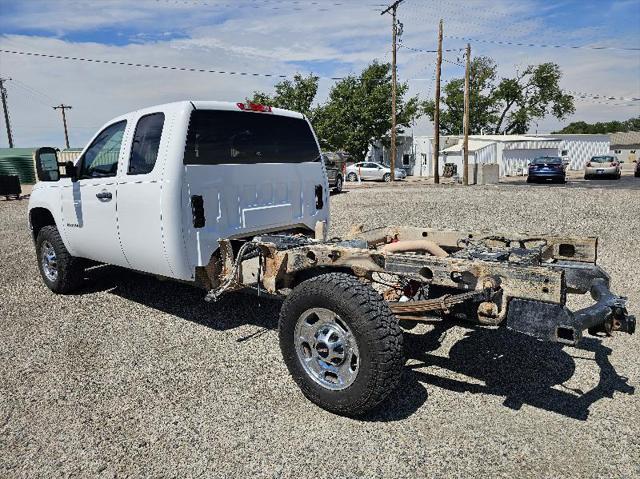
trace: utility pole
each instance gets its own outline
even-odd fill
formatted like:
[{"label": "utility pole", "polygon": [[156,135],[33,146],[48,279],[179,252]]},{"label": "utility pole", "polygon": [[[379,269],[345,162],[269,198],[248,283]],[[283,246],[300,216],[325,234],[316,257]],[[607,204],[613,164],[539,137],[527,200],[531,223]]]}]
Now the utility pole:
[{"label": "utility pole", "polygon": [[65,104],[61,104],[52,108],[55,110],[57,109],[61,109],[63,122],[65,137],[66,148],[69,149],[70,147],[68,135],[68,131],[66,117],[65,110],[68,109],[72,109],[72,106],[64,105]]},{"label": "utility pole", "polygon": [[441,18],[439,23],[438,44],[438,48],[436,70],[435,104],[434,121],[434,150],[433,154],[434,164],[434,184],[440,184],[439,167],[440,135],[440,106],[441,84],[442,49],[443,31],[443,21]]},{"label": "utility pole", "polygon": [[0,78],[0,94],[2,102],[6,127],[9,148],[14,148],[12,133],[10,123],[7,101],[7,93],[4,84],[5,81],[12,80],[9,78]]},{"label": "utility pole", "polygon": [[464,94],[464,146],[463,169],[463,184],[468,187],[469,181],[468,177],[469,163],[469,153],[468,149],[469,139],[469,121],[470,99],[469,91],[470,85],[470,57],[471,49],[470,44],[467,44],[466,53],[465,85]]},{"label": "utility pole", "polygon": [[382,15],[391,12],[393,25],[392,28],[392,118],[391,141],[391,155],[390,164],[391,170],[390,181],[395,182],[395,165],[397,152],[396,143],[396,98],[397,80],[396,69],[397,33],[397,7],[405,0],[397,0],[380,14]]}]

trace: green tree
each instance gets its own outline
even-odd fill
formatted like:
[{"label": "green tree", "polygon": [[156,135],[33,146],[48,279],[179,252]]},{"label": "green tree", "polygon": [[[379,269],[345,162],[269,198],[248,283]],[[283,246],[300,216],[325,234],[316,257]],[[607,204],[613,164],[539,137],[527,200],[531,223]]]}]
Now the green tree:
[{"label": "green tree", "polygon": [[[356,161],[364,159],[371,142],[379,140],[386,145],[390,145],[392,99],[391,95],[392,89],[391,66],[387,63],[374,62],[363,70],[359,76],[350,75],[339,81],[332,88],[327,102],[317,108],[313,117],[313,124],[323,149],[347,151]],[[419,97],[411,97],[405,101],[405,96],[409,86],[405,83],[400,83],[397,88],[397,133],[402,133],[419,114]]]},{"label": "green tree", "polygon": [[[513,78],[503,78],[497,81],[497,65],[490,57],[476,57],[471,61],[470,76],[470,134],[476,134],[490,132],[497,134],[525,134],[532,122],[550,114],[559,119],[564,118],[575,111],[572,96],[562,92],[559,83],[562,74],[558,65],[551,63],[529,66]],[[444,87],[441,108],[441,132],[445,134],[458,134],[462,132],[464,100],[464,78],[450,80]],[[428,101],[423,104],[424,112],[433,120],[435,101]]]},{"label": "green tree", "polygon": [[299,112],[311,118],[313,113],[313,109],[312,105],[317,93],[319,77],[312,75],[305,77],[298,73],[294,75],[293,81],[287,80],[280,82],[275,85],[275,93],[272,97],[263,92],[255,91],[250,101],[261,104],[269,105],[274,107],[287,109]]},{"label": "green tree", "polygon": [[640,116],[624,121],[599,122],[592,124],[587,123],[583,121],[573,122],[562,129],[553,133],[566,134],[601,134],[617,132],[640,131]]}]

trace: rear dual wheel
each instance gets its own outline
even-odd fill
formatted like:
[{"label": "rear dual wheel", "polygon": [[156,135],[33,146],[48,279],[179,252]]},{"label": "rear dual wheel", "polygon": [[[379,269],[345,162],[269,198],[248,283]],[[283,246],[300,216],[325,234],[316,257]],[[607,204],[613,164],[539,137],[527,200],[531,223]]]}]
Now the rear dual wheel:
[{"label": "rear dual wheel", "polygon": [[330,273],[317,276],[299,284],[285,300],[280,314],[279,329],[280,345],[285,362],[294,380],[308,399],[328,411],[347,416],[359,416],[378,406],[398,384],[404,363],[402,333],[398,322],[381,296],[369,285],[362,283],[352,276],[342,273]]}]

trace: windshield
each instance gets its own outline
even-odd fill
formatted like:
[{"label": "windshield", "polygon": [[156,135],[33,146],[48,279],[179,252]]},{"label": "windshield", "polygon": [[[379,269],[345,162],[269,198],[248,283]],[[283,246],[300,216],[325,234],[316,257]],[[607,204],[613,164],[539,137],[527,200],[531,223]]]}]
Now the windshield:
[{"label": "windshield", "polygon": [[278,115],[237,111],[213,110],[194,110],[191,115],[185,150],[184,163],[206,165],[232,164],[283,163],[300,163],[317,161],[320,157],[319,150],[310,126],[304,119]]},{"label": "windshield", "polygon": [[531,163],[531,164],[536,165],[551,164],[549,165],[561,165],[562,163],[562,159],[558,157],[541,157],[534,159]]},{"label": "windshield", "polygon": [[615,158],[611,156],[595,156],[591,158],[591,162],[600,163],[605,163],[614,162]]}]

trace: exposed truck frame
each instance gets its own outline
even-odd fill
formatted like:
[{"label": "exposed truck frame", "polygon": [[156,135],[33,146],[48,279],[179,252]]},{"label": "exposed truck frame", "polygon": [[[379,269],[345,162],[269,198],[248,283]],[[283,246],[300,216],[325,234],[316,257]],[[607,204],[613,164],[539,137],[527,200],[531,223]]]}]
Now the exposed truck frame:
[{"label": "exposed truck frame", "polygon": [[[221,240],[222,266],[214,280],[217,285],[227,284],[223,291],[213,288],[206,299],[216,299],[224,291],[246,287],[261,288],[267,293],[285,296],[301,277],[333,271],[348,271],[365,282],[388,284],[374,279],[374,273],[392,275],[414,284],[413,289],[426,286],[434,287],[446,293],[434,298],[399,302],[392,292],[401,290],[399,282],[382,291],[399,320],[422,320],[428,312],[456,313],[458,317],[487,325],[505,325],[511,329],[544,340],[576,345],[585,330],[610,334],[614,331],[635,332],[635,317],[627,314],[625,298],[613,295],[609,290],[609,277],[597,264],[597,238],[587,238],[517,234],[501,235],[473,232],[441,231],[411,227],[388,227],[366,231],[356,228],[346,240],[318,241],[302,236],[263,236],[255,238],[252,243],[260,252],[260,276],[253,281],[254,273],[243,275],[241,258],[234,257],[230,240]],[[590,293],[595,302],[592,306],[573,312],[566,307],[567,294],[583,294]],[[444,251],[441,255],[418,254],[434,247]]]},{"label": "exposed truck frame", "polygon": [[[572,345],[579,343],[585,331],[595,335],[611,335],[614,330],[634,334],[636,319],[626,310],[626,299],[610,292],[608,275],[597,264],[597,238],[517,234],[491,234],[475,231],[444,231],[412,227],[387,227],[364,231],[362,227],[355,227],[345,239],[322,240],[300,235],[263,235],[241,244],[228,240],[220,240],[219,255],[214,256],[207,270],[208,301],[214,301],[227,291],[251,288],[263,294],[288,296],[306,281],[342,273],[376,290],[401,325],[409,329],[418,321],[432,319],[434,314],[444,319],[457,318],[489,326],[503,326],[538,339]],[[293,367],[292,374],[308,397],[327,409],[348,414],[364,412],[351,405],[343,408],[325,401],[298,378]],[[567,294],[584,295],[591,294],[593,305],[572,312],[567,306]],[[331,359],[331,345],[318,341],[317,330],[307,348],[327,348]],[[309,361],[319,353],[314,350],[309,355]],[[318,374],[334,374],[321,368]],[[281,323],[286,319],[286,300]],[[287,348],[283,346],[286,361]]]}]

